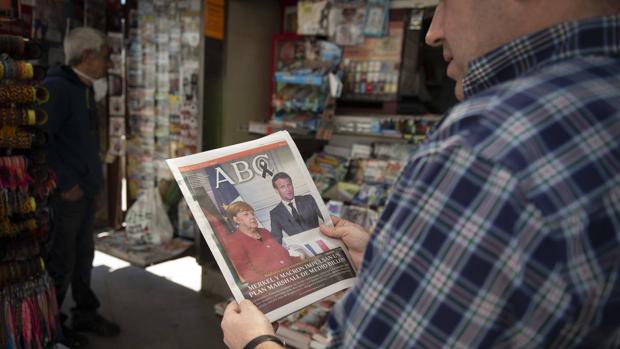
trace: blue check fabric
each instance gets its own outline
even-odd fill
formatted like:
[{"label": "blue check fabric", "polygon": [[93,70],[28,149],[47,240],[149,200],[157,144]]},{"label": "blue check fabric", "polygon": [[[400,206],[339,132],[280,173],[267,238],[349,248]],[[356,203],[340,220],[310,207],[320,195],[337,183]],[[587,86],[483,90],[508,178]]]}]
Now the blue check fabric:
[{"label": "blue check fabric", "polygon": [[620,16],[609,16],[561,24],[516,40],[472,62],[464,84],[466,100],[453,108],[412,156],[400,177],[368,245],[356,284],[335,307],[329,319],[333,348],[620,348]]}]

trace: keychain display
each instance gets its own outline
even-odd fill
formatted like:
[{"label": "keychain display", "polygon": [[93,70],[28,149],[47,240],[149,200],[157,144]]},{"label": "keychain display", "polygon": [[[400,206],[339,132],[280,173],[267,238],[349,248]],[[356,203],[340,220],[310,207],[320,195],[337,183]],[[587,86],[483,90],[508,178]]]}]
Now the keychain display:
[{"label": "keychain display", "polygon": [[50,226],[50,213],[47,207],[48,199],[56,187],[56,177],[47,166],[44,146],[47,142],[47,135],[40,127],[47,122],[47,113],[36,106],[48,101],[50,93],[44,88],[36,85],[36,80],[42,79],[44,73],[40,68],[20,59],[33,58],[41,54],[39,46],[16,36],[0,35],[0,249],[0,347],[15,349],[53,348],[60,330],[54,285],[46,272],[41,253],[41,242],[48,237]]}]

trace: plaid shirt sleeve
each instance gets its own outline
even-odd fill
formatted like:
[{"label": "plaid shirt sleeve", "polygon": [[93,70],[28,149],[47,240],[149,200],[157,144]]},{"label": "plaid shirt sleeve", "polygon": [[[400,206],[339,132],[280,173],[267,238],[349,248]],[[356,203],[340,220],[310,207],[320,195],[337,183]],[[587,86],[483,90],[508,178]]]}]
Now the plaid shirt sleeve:
[{"label": "plaid shirt sleeve", "polygon": [[[599,299],[585,300],[569,283],[568,271],[562,267],[567,241],[552,238],[539,212],[520,191],[519,181],[510,171],[474,153],[457,142],[447,141],[418,153],[404,170],[366,252],[356,285],[334,309],[329,320],[333,338],[332,347],[354,348],[531,347],[562,347],[562,337],[579,326],[578,321],[588,321],[595,313],[578,320],[573,328],[568,323],[577,315],[572,313],[575,303],[592,302],[592,310],[609,296],[609,287],[600,289]],[[585,275],[593,275],[598,269],[588,250],[576,248],[572,256]],[[581,280],[593,285],[600,280]],[[555,342],[547,342],[552,337],[558,338]]]}]

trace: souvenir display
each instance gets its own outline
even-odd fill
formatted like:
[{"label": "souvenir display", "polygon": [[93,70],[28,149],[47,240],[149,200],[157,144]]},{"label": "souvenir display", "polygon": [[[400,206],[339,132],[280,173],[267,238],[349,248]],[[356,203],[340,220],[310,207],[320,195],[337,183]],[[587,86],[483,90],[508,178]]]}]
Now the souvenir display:
[{"label": "souvenir display", "polygon": [[315,134],[317,139],[326,139],[330,137],[325,122],[330,122],[334,113],[336,93],[332,93],[332,79],[338,85],[338,65],[341,59],[342,51],[339,47],[328,41],[308,39],[275,41],[276,60],[275,65],[276,71],[273,78],[275,83],[275,90],[272,96],[272,118],[271,123],[277,127],[288,129],[293,133],[302,134]]},{"label": "souvenir display", "polygon": [[343,57],[343,79],[344,85],[343,98],[348,99],[362,98],[379,99],[397,99],[398,85],[404,28],[403,21],[395,21],[389,23],[389,35],[385,37],[367,37],[362,44],[357,46],[349,46],[344,48]]},{"label": "souvenir display", "polygon": [[385,36],[388,30],[389,8],[389,0],[368,0],[366,11],[363,34],[367,36]]},{"label": "souvenir display", "polygon": [[38,105],[46,102],[49,96],[44,88],[36,85],[45,75],[24,59],[37,58],[41,53],[39,47],[16,36],[0,35],[0,49],[2,53],[0,65],[1,84],[0,89],[0,325],[0,348],[52,348],[60,332],[54,286],[46,271],[41,254],[41,245],[48,237],[50,227],[49,220],[48,199],[56,186],[55,175],[47,168],[44,148],[47,140],[46,134],[39,127],[47,122],[47,115]]},{"label": "souvenir display", "polygon": [[347,5],[337,6],[335,5],[330,11],[328,20],[329,24],[328,36],[330,40],[339,45],[348,46],[361,45],[364,41],[364,37],[363,33],[365,16],[366,12],[365,7],[361,6],[355,6]]},{"label": "souvenir display", "polygon": [[[128,115],[127,144],[129,197],[134,200],[142,193],[155,186],[162,179],[170,179],[170,174],[163,162],[167,158],[195,153],[199,150],[200,130],[198,119],[199,101],[198,83],[200,67],[198,59],[200,51],[200,2],[196,0],[177,2],[166,2],[162,0],[139,0],[137,10],[130,11],[129,20],[129,41],[127,47],[127,97]],[[111,140],[112,145],[123,148],[123,140]]]},{"label": "souvenir display", "polygon": [[297,22],[298,24],[297,33],[301,35],[327,35],[327,19],[329,12],[328,0],[323,0],[321,1],[298,1],[298,13]]}]

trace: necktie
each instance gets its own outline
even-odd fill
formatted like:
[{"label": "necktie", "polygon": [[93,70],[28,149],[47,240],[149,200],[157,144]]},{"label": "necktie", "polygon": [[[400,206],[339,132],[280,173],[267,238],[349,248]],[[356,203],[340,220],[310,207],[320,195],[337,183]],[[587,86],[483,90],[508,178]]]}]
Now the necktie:
[{"label": "necktie", "polygon": [[295,220],[298,224],[301,224],[301,220],[298,212],[294,206],[292,202],[288,203],[288,204],[291,209],[292,215]]}]

